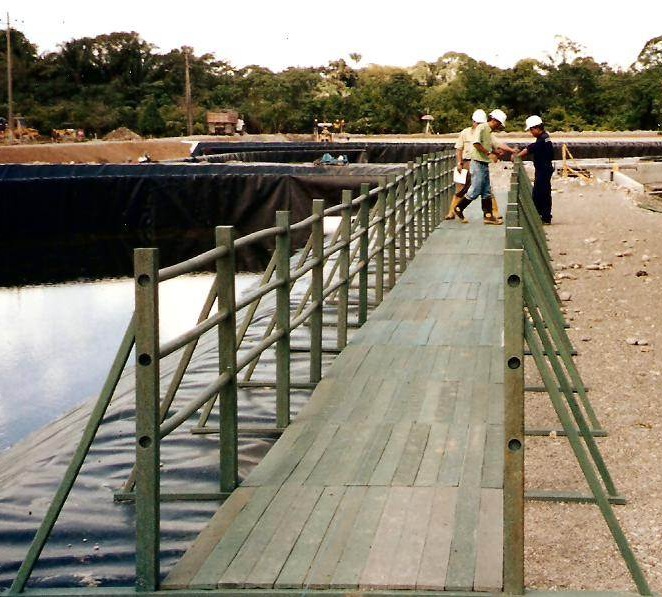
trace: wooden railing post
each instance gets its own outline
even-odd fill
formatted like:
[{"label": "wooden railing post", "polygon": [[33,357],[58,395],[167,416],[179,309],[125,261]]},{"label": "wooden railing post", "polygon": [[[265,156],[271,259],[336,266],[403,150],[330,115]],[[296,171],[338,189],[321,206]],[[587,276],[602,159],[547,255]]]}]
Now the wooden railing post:
[{"label": "wooden railing post", "polygon": [[159,378],[159,329],[158,306],[158,249],[136,249],[134,255],[136,328],[136,490],[136,591],[157,591],[159,583],[160,508],[160,465],[159,402],[160,397]]},{"label": "wooden railing post", "polygon": [[227,247],[227,252],[216,260],[216,288],[219,312],[226,310],[229,315],[219,323],[217,331],[218,343],[219,374],[228,373],[231,379],[219,390],[219,431],[220,492],[229,492],[235,489],[238,483],[238,433],[236,353],[237,349],[236,315],[234,230],[232,226],[218,226],[215,231],[216,247]]},{"label": "wooden railing post", "polygon": [[389,211],[389,215],[386,224],[387,228],[388,246],[387,252],[388,256],[388,273],[387,286],[390,290],[395,286],[396,276],[396,228],[397,224],[396,211],[396,175],[387,175],[387,183],[389,186],[386,197],[386,207]]},{"label": "wooden railing post", "polygon": [[347,329],[349,294],[350,247],[351,227],[351,212],[352,190],[342,190],[342,204],[346,208],[342,210],[341,217],[339,240],[345,245],[338,251],[338,259],[339,263],[338,270],[339,279],[341,283],[338,290],[337,299],[337,348],[341,349],[345,347],[347,343]]},{"label": "wooden railing post", "polygon": [[453,170],[455,167],[455,157],[452,150],[449,150],[446,159],[446,172],[445,195],[445,200],[444,213],[448,213],[455,191],[453,180]]},{"label": "wooden railing post", "polygon": [[375,258],[375,302],[378,306],[383,300],[384,290],[384,262],[385,258],[386,226],[385,216],[386,210],[386,196],[387,192],[385,188],[388,183],[386,177],[380,177],[378,184],[380,188],[378,192],[375,215],[378,221],[377,225],[376,242],[377,252]]},{"label": "wooden railing post", "polygon": [[430,230],[429,222],[431,213],[430,205],[429,184],[429,154],[423,154],[421,162],[421,186],[422,208],[423,230],[422,240],[425,240],[429,236]]},{"label": "wooden railing post", "polygon": [[359,240],[359,261],[362,265],[359,271],[359,298],[358,321],[359,325],[363,325],[367,321],[368,305],[368,266],[369,244],[369,215],[370,211],[369,198],[370,185],[367,183],[362,183],[360,189],[360,193],[364,198],[359,205],[358,220],[359,227],[362,231]]},{"label": "wooden railing post", "polygon": [[422,246],[423,240],[423,203],[422,180],[422,157],[417,157],[414,173],[415,201],[415,220],[416,236],[415,241],[417,250]]},{"label": "wooden railing post", "polygon": [[454,157],[451,151],[447,150],[444,157],[444,174],[441,192],[442,196],[442,211],[441,216],[448,213],[454,192],[453,185],[452,171],[455,166],[454,163]]},{"label": "wooden railing post", "polygon": [[288,427],[290,420],[290,263],[291,242],[290,233],[290,211],[276,211],[276,226],[284,230],[276,236],[276,250],[277,254],[276,275],[281,284],[276,291],[277,329],[283,333],[276,343],[276,427],[281,428]]},{"label": "wooden railing post", "polygon": [[407,191],[408,195],[407,204],[408,217],[409,221],[408,226],[408,250],[409,260],[412,260],[415,256],[417,246],[416,243],[416,220],[417,214],[416,205],[415,190],[416,178],[414,168],[414,162],[408,162],[407,167]]},{"label": "wooden railing post", "polygon": [[523,249],[505,249],[504,255],[505,267],[504,300],[504,377],[505,408],[504,429],[504,513],[504,593],[512,595],[524,595],[524,390],[524,354]]},{"label": "wooden railing post", "polygon": [[310,324],[311,345],[310,354],[310,382],[315,383],[320,381],[322,374],[322,348],[323,314],[324,266],[324,199],[313,200],[312,213],[320,217],[317,221],[313,222],[311,231],[312,239],[312,255],[314,260],[318,262],[313,268],[311,274],[311,301],[317,303],[317,307],[311,315]]},{"label": "wooden railing post", "polygon": [[437,152],[434,154],[433,169],[434,174],[433,183],[433,193],[435,208],[434,228],[436,229],[439,225],[441,220],[442,207],[441,200],[442,176],[442,166],[444,165],[443,154],[442,152]]},{"label": "wooden railing post", "polygon": [[397,196],[397,200],[399,204],[398,209],[398,217],[400,221],[400,225],[398,245],[399,270],[401,275],[406,271],[407,265],[407,219],[406,180],[406,175],[403,175],[398,184]]}]

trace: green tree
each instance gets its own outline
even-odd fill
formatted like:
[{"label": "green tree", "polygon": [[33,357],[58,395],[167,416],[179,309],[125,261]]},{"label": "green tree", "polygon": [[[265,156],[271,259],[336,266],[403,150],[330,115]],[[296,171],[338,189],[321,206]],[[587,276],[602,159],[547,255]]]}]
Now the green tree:
[{"label": "green tree", "polygon": [[156,136],[165,134],[166,130],[166,124],[159,110],[159,106],[154,96],[149,96],[141,105],[138,112],[138,129],[141,134]]}]

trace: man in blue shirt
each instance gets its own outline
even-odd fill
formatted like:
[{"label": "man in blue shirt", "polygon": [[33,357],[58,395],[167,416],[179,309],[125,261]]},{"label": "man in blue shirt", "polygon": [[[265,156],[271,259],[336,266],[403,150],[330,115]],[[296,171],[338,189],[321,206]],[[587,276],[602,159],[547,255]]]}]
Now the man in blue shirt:
[{"label": "man in blue shirt", "polygon": [[553,164],[554,152],[554,147],[549,135],[545,130],[542,119],[535,114],[526,119],[525,129],[533,135],[535,142],[530,144],[516,156],[523,158],[531,155],[534,165],[535,175],[533,187],[533,201],[544,225],[551,224],[552,218],[551,177],[554,170]]}]

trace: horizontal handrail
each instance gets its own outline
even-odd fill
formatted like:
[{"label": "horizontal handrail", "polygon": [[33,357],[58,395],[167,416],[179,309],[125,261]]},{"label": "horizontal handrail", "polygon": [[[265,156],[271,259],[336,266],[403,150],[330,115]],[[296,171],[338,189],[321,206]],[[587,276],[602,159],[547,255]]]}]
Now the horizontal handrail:
[{"label": "horizontal handrail", "polygon": [[202,406],[214,396],[218,393],[220,389],[232,380],[232,376],[227,372],[222,372],[214,381],[209,384],[185,407],[163,422],[160,426],[160,438],[162,439],[168,435],[183,423]]},{"label": "horizontal handrail", "polygon": [[247,294],[236,304],[235,311],[239,311],[248,306],[256,300],[262,298],[274,290],[278,289],[286,283],[284,280],[277,279],[260,286],[255,290]]},{"label": "horizontal handrail", "polygon": [[322,216],[315,214],[313,214],[298,222],[291,225],[290,228],[291,231],[296,231],[304,229],[321,220]]},{"label": "horizontal handrail", "polygon": [[273,237],[284,233],[286,231],[281,227],[276,226],[254,232],[239,238],[234,241],[234,245],[236,249],[244,247],[264,239]]},{"label": "horizontal handrail", "polygon": [[227,247],[217,247],[192,258],[164,268],[159,270],[159,282],[164,282],[179,276],[197,271],[203,268],[210,263],[227,255],[228,250]]},{"label": "horizontal handrail", "polygon": [[198,324],[194,327],[183,333],[179,336],[163,344],[160,348],[159,354],[160,358],[164,358],[193,341],[198,339],[205,333],[227,319],[231,313],[228,309],[223,309]]},{"label": "horizontal handrail", "polygon": [[236,373],[240,371],[251,362],[265,350],[271,346],[284,336],[285,332],[281,329],[274,332],[265,338],[244,354],[241,359],[237,361]]}]

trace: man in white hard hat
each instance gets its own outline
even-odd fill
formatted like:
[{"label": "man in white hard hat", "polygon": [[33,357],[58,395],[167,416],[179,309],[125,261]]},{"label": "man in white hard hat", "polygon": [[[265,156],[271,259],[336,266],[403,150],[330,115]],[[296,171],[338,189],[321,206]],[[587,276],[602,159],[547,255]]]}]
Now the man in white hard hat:
[{"label": "man in white hard hat", "polygon": [[457,173],[454,177],[456,181],[456,193],[452,199],[447,215],[445,216],[445,220],[450,220],[455,219],[455,215],[454,208],[466,194],[470,186],[471,181],[470,168],[474,137],[475,130],[479,125],[487,122],[487,115],[483,109],[476,109],[472,115],[472,125],[463,129],[460,133],[455,145],[457,166],[456,165]]},{"label": "man in white hard hat", "polygon": [[496,204],[492,193],[489,172],[489,163],[498,161],[504,153],[514,154],[515,150],[493,139],[492,133],[499,130],[503,130],[507,117],[501,109],[495,109],[489,115],[487,123],[477,126],[473,143],[474,149],[472,154],[471,171],[471,185],[466,195],[454,208],[455,215],[462,223],[467,222],[463,212],[471,202],[480,196],[484,224],[499,225],[504,222],[498,215]]},{"label": "man in white hard hat", "polygon": [[544,225],[551,224],[552,218],[551,177],[554,170],[553,162],[554,156],[554,147],[549,135],[546,131],[542,119],[537,114],[527,117],[525,124],[525,130],[529,131],[535,139],[535,142],[530,144],[516,155],[522,158],[532,156],[534,167],[533,201]]}]

